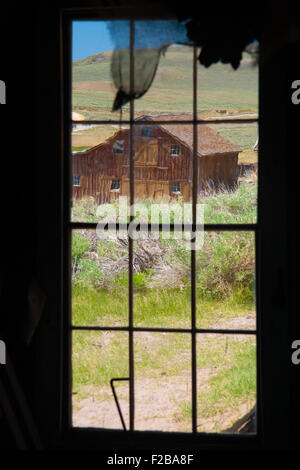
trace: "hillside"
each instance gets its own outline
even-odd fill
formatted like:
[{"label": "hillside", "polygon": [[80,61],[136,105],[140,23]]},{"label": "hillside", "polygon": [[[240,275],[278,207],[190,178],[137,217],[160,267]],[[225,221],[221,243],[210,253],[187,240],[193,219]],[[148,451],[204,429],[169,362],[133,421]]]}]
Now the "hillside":
[{"label": "hillside", "polygon": [[[219,116],[224,115],[257,113],[258,105],[258,74],[257,67],[253,66],[249,54],[245,52],[242,64],[238,70],[234,71],[230,65],[218,63],[208,68],[199,65],[198,74],[198,100],[199,117]],[[161,58],[154,82],[148,92],[140,99],[135,102],[136,115],[162,112],[192,112],[192,49],[185,46],[171,46]],[[118,118],[118,114],[114,114],[110,112],[115,95],[115,91],[110,77],[110,61],[112,52],[102,52],[73,63],[73,111],[83,114],[88,119],[97,119]],[[125,118],[128,107],[122,111]]]}]

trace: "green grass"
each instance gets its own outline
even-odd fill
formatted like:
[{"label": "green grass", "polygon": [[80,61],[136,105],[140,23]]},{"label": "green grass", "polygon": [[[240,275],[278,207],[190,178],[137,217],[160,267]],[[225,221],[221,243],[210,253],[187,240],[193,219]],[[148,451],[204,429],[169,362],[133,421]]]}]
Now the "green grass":
[{"label": "green grass", "polygon": [[[74,283],[72,293],[73,325],[108,326],[128,326],[128,289],[120,288],[112,290],[96,288],[88,284]],[[167,326],[179,328],[190,327],[191,304],[190,287],[183,289],[147,289],[134,292],[134,326],[153,327],[163,327]],[[253,291],[236,290],[228,297],[221,299],[203,297],[198,289],[197,294],[197,325],[205,328],[221,319],[226,320],[247,315],[254,312]]]},{"label": "green grass", "polygon": [[[198,346],[197,365],[199,369],[197,398],[198,406],[198,420],[201,424],[198,427],[198,431],[206,431],[205,422],[208,419],[212,421],[214,425],[214,431],[217,432],[223,428],[222,423],[222,413],[231,412],[237,410],[239,405],[247,403],[253,404],[255,402],[256,390],[256,343],[250,338],[244,340],[225,337],[220,340],[207,338],[205,340],[205,344]],[[192,412],[190,402],[183,402],[176,414],[176,417],[179,421],[190,422]],[[202,379],[201,374],[201,370],[206,370],[211,367],[212,372],[208,378]]]},{"label": "green grass", "polygon": [[209,224],[216,224],[239,223],[244,224],[256,222],[257,214],[257,186],[253,180],[241,179],[239,187],[236,191],[227,191],[225,190],[213,195],[199,199],[199,202],[205,205],[204,212],[204,223]]},{"label": "green grass", "polygon": [[73,350],[72,354],[73,368],[73,390],[78,393],[80,399],[84,391],[83,386],[89,386],[94,385],[99,386],[103,385],[108,386],[112,377],[126,377],[128,374],[128,343],[126,334],[118,332],[111,333],[105,332],[91,332],[75,331],[73,334]]},{"label": "green grass", "polygon": [[82,147],[84,146],[78,147],[74,146],[73,148],[72,146],[72,152],[78,152],[89,149],[89,147]]},{"label": "green grass", "polygon": [[225,124],[210,124],[209,126],[219,133],[220,135],[239,147],[244,150],[250,150],[254,145],[256,141],[258,133],[258,123],[245,123],[233,124],[227,123]]}]

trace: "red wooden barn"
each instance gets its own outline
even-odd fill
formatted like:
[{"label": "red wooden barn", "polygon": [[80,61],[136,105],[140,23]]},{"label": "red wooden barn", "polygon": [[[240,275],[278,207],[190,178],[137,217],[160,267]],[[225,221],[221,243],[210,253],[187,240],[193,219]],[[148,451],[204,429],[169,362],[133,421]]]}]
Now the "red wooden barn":
[{"label": "red wooden barn", "polygon": [[[156,201],[181,195],[185,202],[190,201],[192,194],[192,162],[193,126],[189,124],[151,124],[151,120],[171,120],[173,116],[144,116],[138,119],[148,120],[150,125],[134,125],[134,163],[135,185],[135,200],[140,200],[148,198]],[[92,196],[97,204],[105,203],[117,198],[121,195],[129,196],[129,128],[118,131],[111,137],[101,144],[82,152],[75,153],[72,158],[73,184],[73,198],[77,199]],[[237,185],[238,171],[238,153],[242,150],[220,135],[208,125],[200,124],[198,128],[198,186],[199,194],[203,191],[224,187],[232,190]],[[173,119],[183,119],[178,114]]]}]

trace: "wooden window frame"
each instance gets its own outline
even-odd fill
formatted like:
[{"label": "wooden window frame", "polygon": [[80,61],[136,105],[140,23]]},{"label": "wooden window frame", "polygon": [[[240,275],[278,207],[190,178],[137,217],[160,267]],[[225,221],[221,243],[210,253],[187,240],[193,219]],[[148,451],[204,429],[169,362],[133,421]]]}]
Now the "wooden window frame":
[{"label": "wooden window frame", "polygon": [[[180,182],[178,181],[174,182],[170,182],[170,193],[175,193],[177,194],[181,193],[180,184]],[[178,190],[174,188],[175,184],[177,188],[177,184],[178,186]]]},{"label": "wooden window frame", "polygon": [[[180,151],[181,149],[180,144],[171,144],[170,152],[170,156],[180,156]],[[176,147],[176,152],[174,152],[174,148]],[[178,148],[178,153],[177,151]]]},{"label": "wooden window frame", "polygon": [[[197,375],[196,352],[196,339],[198,333],[227,334],[257,335],[257,329],[252,330],[234,329],[204,329],[196,327],[196,255],[195,250],[191,250],[191,328],[187,329],[181,328],[138,328],[134,326],[133,307],[133,241],[129,236],[128,241],[129,265],[129,316],[128,327],[104,327],[78,326],[72,325],[71,298],[68,305],[69,316],[66,341],[70,352],[67,360],[70,378],[72,374],[71,347],[71,332],[76,331],[113,331],[118,330],[127,331],[129,335],[129,432],[136,432],[134,427],[135,417],[135,391],[134,358],[134,333],[138,331],[152,331],[168,333],[190,333],[191,337],[192,400],[192,429],[191,434],[195,436],[203,434],[197,432]],[[185,125],[190,124],[193,129],[192,174],[192,214],[193,228],[197,231],[196,216],[196,208],[198,193],[198,125],[207,124],[205,120],[198,119],[197,102],[197,88],[198,48],[193,46],[193,111],[192,120],[177,120],[151,121],[152,126],[160,123],[169,124]],[[129,102],[130,115],[129,120],[110,120],[76,121],[83,124],[120,124],[129,125],[129,195],[130,205],[134,204],[135,200],[134,157],[134,127],[140,125],[147,129],[148,121],[143,119],[135,120],[134,101]],[[252,231],[257,239],[258,223],[253,224],[204,224],[204,231]],[[134,24],[135,18],[129,18],[130,24],[130,84],[132,91],[134,87],[134,54],[133,50],[134,36]],[[78,229],[96,229],[97,223],[72,222],[69,212],[66,222],[66,228],[68,232],[68,239],[71,240],[72,231]],[[71,379],[69,379],[67,386],[69,403],[67,420],[69,428],[72,428],[72,413],[71,398],[72,394]],[[258,122],[257,118],[239,119],[230,120],[230,123]],[[227,123],[227,120],[218,119],[214,121],[210,119],[210,123]],[[257,425],[257,434],[248,436],[253,439],[259,434],[259,425]],[[257,376],[257,390],[260,390],[259,378]],[[68,272],[69,284],[71,283],[70,272],[70,266]],[[259,343],[257,340],[257,358],[259,354]],[[174,230],[174,224],[170,224],[170,231]],[[71,52],[69,48],[68,61],[70,62]],[[160,224],[160,230],[164,230],[163,224]],[[68,114],[70,119],[71,109]],[[222,433],[219,438],[223,438]]]},{"label": "wooden window frame", "polygon": [[116,142],[119,142],[117,141],[115,141],[113,145],[113,154],[122,155],[124,152],[124,140],[119,141],[121,142],[122,142],[122,149],[121,147],[120,151],[116,151],[116,147],[115,146]]},{"label": "wooden window frame", "polygon": [[142,137],[146,137],[151,138],[152,136],[152,126],[146,126],[144,125],[141,129],[141,135]]},{"label": "wooden window frame", "polygon": [[[79,187],[81,186],[80,182],[81,176],[79,175],[72,175],[72,186]],[[79,178],[78,182],[74,182],[77,181],[77,178]]]},{"label": "wooden window frame", "polygon": [[[120,179],[116,179],[112,180],[110,191],[119,192],[120,190],[120,186],[121,182]],[[118,188],[113,188],[113,186],[115,182],[116,182],[120,183],[118,184]]]},{"label": "wooden window frame", "polygon": [[[60,365],[61,363],[61,380],[58,386],[61,406],[57,420],[62,445],[78,446],[82,448],[109,449],[117,448],[113,443],[116,438],[118,445],[127,449],[151,449],[155,447],[168,449],[185,448],[200,450],[213,449],[250,450],[281,447],[282,442],[286,442],[286,430],[289,423],[287,414],[288,398],[288,390],[287,369],[280,357],[285,354],[288,334],[287,319],[277,328],[277,318],[287,309],[284,298],[285,288],[286,251],[283,232],[274,231],[272,209],[276,203],[276,223],[284,224],[286,209],[284,205],[283,186],[280,193],[274,190],[280,183],[285,173],[281,160],[280,146],[272,146],[274,132],[281,134],[280,122],[272,122],[272,126],[266,124],[262,126],[262,122],[266,123],[272,111],[276,114],[277,108],[273,107],[273,92],[269,82],[280,84],[284,81],[283,72],[277,73],[277,64],[261,61],[259,81],[259,112],[260,160],[258,170],[259,185],[258,190],[258,222],[253,225],[239,226],[239,230],[252,230],[256,235],[257,332],[257,380],[260,402],[257,410],[258,426],[256,435],[232,435],[165,433],[130,432],[72,428],[70,424],[71,408],[70,403],[71,385],[70,356],[71,352],[70,331],[70,305],[71,297],[70,288],[65,288],[65,281],[69,279],[70,239],[69,223],[70,217],[71,176],[69,155],[71,146],[70,134],[71,70],[69,63],[71,38],[70,21],[78,19],[100,19],[107,20],[116,18],[115,9],[60,9],[61,49],[61,71],[62,135],[61,162],[62,216],[63,222],[60,233],[63,257],[61,277],[62,321],[60,332],[62,344]],[[138,9],[128,12],[121,9],[117,15],[125,19],[154,19],[168,16],[158,10],[157,17],[152,9],[148,14]],[[268,57],[268,43],[261,40],[260,47],[261,55]],[[278,292],[278,303],[274,304],[272,295],[262,296],[261,292]],[[204,228],[208,230],[224,230],[224,226],[217,225]],[[275,258],[271,250],[274,246],[281,246],[280,250]],[[227,225],[225,230],[236,230],[238,225]],[[85,224],[73,224],[73,228],[84,228]],[[274,376],[278,379],[276,388],[273,387]],[[133,113],[128,124],[133,124]],[[195,128],[198,121],[193,120],[192,124]],[[230,122],[241,122],[237,118]],[[47,399],[51,400],[51,393]]]}]

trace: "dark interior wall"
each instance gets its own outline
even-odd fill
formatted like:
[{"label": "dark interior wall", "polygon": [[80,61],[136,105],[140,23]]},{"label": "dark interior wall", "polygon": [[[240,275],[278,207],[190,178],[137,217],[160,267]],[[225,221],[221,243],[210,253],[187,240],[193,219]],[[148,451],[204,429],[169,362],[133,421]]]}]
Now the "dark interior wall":
[{"label": "dark interior wall", "polygon": [[[61,195],[60,189],[61,165],[59,158],[62,142],[60,127],[61,118],[59,38],[59,9],[50,2],[44,2],[40,6],[16,12],[11,8],[1,15],[1,44],[5,45],[1,53],[1,79],[7,83],[7,105],[0,107],[1,127],[1,191],[3,203],[1,207],[2,228],[1,273],[1,304],[0,331],[7,344],[19,378],[47,447],[52,447],[60,442],[60,416],[66,405],[61,401],[60,380],[62,372],[60,359],[61,345],[60,330],[63,297],[61,264],[62,244],[61,234],[62,224]],[[298,289],[299,275],[298,233],[294,224],[298,217],[298,173],[294,170],[299,154],[299,139],[296,126],[299,122],[300,106],[291,105],[291,81],[300,79],[300,65],[299,49],[289,39],[278,43],[280,35],[269,32],[266,24],[267,45],[264,51],[264,65],[260,80],[260,91],[263,107],[260,126],[261,191],[263,236],[258,247],[262,255],[262,274],[265,278],[264,289],[261,293],[263,313],[262,325],[266,333],[262,339],[262,358],[268,366],[262,373],[263,392],[274,398],[266,405],[264,427],[265,445],[271,448],[298,446],[300,413],[299,386],[300,365],[296,366],[291,363],[291,342],[300,337]],[[46,310],[30,346],[25,346],[22,333],[28,313],[27,297],[28,285],[34,275],[47,297]],[[18,153],[17,149],[23,147],[27,151]],[[270,265],[274,268],[270,277]],[[283,27],[288,27],[284,18]],[[71,448],[77,444],[69,442]]]},{"label": "dark interior wall", "polygon": [[[8,352],[14,361],[21,380],[27,383],[26,392],[29,400],[33,400],[34,352],[34,345],[26,347],[23,340],[23,330],[27,317],[27,291],[34,272],[35,260],[34,248],[36,243],[35,172],[35,123],[34,106],[35,74],[34,37],[33,28],[27,29],[20,16],[15,14],[13,8],[9,9],[4,7],[0,16],[0,35],[1,45],[0,78],[6,85],[6,104],[0,106],[1,134],[1,255],[0,266],[0,335],[6,342]],[[29,8],[26,14],[29,26],[34,24],[34,13]]]},{"label": "dark interior wall", "polygon": [[[27,347],[24,341],[24,331],[28,317],[27,292],[35,270],[36,216],[35,202],[36,198],[35,187],[35,161],[34,142],[35,130],[34,99],[35,79],[34,32],[32,28],[27,29],[24,23],[26,17],[29,25],[34,25],[34,12],[29,8],[23,18],[16,13],[15,9],[2,6],[0,18],[0,39],[1,45],[0,68],[0,79],[6,83],[6,104],[0,106],[1,164],[1,223],[0,290],[0,338],[5,341],[7,353],[14,364],[17,375],[29,404],[33,406],[35,398],[35,346],[34,341]],[[16,444],[11,432],[6,423],[0,419],[0,448],[14,448]],[[0,378],[5,382],[5,365],[0,367]],[[19,148],[23,149],[21,157]]]}]

